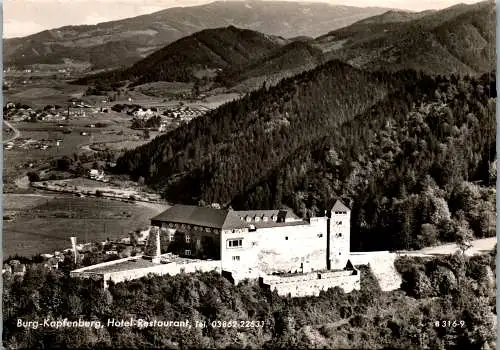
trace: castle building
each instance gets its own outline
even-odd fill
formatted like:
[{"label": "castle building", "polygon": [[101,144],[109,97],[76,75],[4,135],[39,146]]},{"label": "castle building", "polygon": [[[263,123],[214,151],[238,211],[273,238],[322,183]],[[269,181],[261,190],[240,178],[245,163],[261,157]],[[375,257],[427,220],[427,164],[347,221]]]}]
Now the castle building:
[{"label": "castle building", "polygon": [[240,211],[181,205],[176,205],[150,220],[151,225],[159,230],[160,253],[172,253],[180,256],[204,259],[216,259],[221,261],[221,270],[240,273],[259,271],[269,273],[325,270],[338,270],[346,267],[350,252],[350,210],[338,200],[325,217],[314,217],[304,220],[299,218],[289,210],[262,210]]},{"label": "castle building", "polygon": [[337,286],[347,292],[360,288],[360,275],[350,262],[350,209],[338,200],[325,216],[302,219],[298,217],[290,210],[261,210],[239,211],[182,205],[176,205],[151,219],[151,226],[143,255],[99,264],[72,271],[71,275],[77,277],[102,279],[105,287],[108,280],[118,282],[143,277],[150,273],[162,275],[203,271],[216,271],[230,278],[235,282],[248,278],[258,279],[263,287],[278,291],[279,295],[303,296],[310,295],[318,295],[320,291]]}]

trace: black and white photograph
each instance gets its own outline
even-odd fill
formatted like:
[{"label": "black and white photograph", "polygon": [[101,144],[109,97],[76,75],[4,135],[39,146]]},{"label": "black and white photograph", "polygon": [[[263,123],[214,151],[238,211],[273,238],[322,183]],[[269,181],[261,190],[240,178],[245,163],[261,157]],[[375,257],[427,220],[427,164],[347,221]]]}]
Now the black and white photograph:
[{"label": "black and white photograph", "polygon": [[3,112],[2,153],[2,349],[382,349],[491,350],[497,348],[496,272],[497,246],[497,115],[496,48],[497,14],[495,1],[425,0],[310,0],[3,0],[2,97]]}]

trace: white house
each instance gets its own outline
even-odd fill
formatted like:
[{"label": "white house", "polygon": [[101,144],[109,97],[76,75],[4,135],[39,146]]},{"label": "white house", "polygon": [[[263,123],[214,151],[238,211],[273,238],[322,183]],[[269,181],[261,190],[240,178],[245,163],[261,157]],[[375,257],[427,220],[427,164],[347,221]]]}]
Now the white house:
[{"label": "white house", "polygon": [[89,178],[95,180],[103,180],[104,178],[104,171],[102,170],[95,169],[91,169],[89,173]]}]

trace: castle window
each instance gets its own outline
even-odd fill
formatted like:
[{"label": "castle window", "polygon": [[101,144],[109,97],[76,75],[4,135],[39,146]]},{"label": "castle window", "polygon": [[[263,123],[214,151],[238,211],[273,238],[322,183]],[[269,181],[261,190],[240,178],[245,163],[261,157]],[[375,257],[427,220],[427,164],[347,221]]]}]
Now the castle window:
[{"label": "castle window", "polygon": [[339,255],[341,255],[341,252],[339,252]]},{"label": "castle window", "polygon": [[190,235],[186,234],[185,237],[185,239],[186,243],[190,243],[191,239]]},{"label": "castle window", "polygon": [[245,218],[246,222],[250,222],[251,221],[251,217],[250,216],[246,216]]},{"label": "castle window", "polygon": [[267,216],[263,216],[262,219],[262,221],[267,222],[268,221],[268,217]]},{"label": "castle window", "polygon": [[235,261],[240,261],[240,256],[232,256],[232,260]]},{"label": "castle window", "polygon": [[277,221],[277,215],[274,215],[271,217],[272,221]]},{"label": "castle window", "polygon": [[174,240],[175,235],[174,232],[170,232],[169,235],[169,241],[171,242],[175,241]]},{"label": "castle window", "polygon": [[227,242],[229,248],[233,248],[242,247],[242,239],[234,239],[232,240],[228,240]]},{"label": "castle window", "polygon": [[260,217],[259,216],[255,216],[254,219],[255,222],[259,222],[260,221]]},{"label": "castle window", "polygon": [[185,251],[185,255],[190,256],[191,254],[191,250],[186,249]]},{"label": "castle window", "polygon": [[286,235],[285,240],[288,240],[288,236],[287,237]]}]

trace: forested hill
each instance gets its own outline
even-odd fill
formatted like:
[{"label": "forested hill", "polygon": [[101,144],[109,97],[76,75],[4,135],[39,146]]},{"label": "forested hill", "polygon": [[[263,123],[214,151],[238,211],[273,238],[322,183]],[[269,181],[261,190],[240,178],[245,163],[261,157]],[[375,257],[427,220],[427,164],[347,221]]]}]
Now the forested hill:
[{"label": "forested hill", "polygon": [[270,52],[260,58],[253,60],[246,65],[232,70],[227,70],[218,75],[217,80],[227,86],[233,86],[240,82],[250,79],[261,81],[257,88],[261,86],[263,81],[270,83],[273,79],[279,81],[285,77],[289,77],[314,68],[322,62],[323,55],[321,50],[312,46],[307,39],[298,39],[286,45]]},{"label": "forested hill", "polygon": [[288,43],[288,41],[280,37],[268,35],[250,30],[237,28],[233,26],[224,28],[207,29],[181,39],[169,45],[138,62],[129,68],[108,73],[100,74],[79,80],[78,83],[107,82],[112,82],[128,80],[138,84],[157,81],[173,81],[186,82],[195,80],[204,76],[215,76],[218,69],[236,69],[249,63]]},{"label": "forested hill", "polygon": [[496,171],[496,105],[495,74],[487,74],[479,78],[425,78],[405,87],[340,127],[328,129],[328,135],[294,151],[257,185],[233,199],[232,204],[235,208],[275,206],[279,203],[286,203],[305,217],[310,212],[317,214],[329,208],[338,196],[352,207],[352,250],[419,248],[443,242],[459,242],[469,239],[496,236],[495,195]]},{"label": "forested hill", "polygon": [[438,11],[432,11],[411,15],[411,19],[392,16],[393,21],[389,20],[387,14],[358,22],[350,26],[334,31],[315,40],[315,44],[327,53],[328,57],[339,59],[360,68],[375,70],[393,70],[410,69],[421,70],[429,74],[448,74],[452,73],[471,74],[481,74],[495,69],[496,55],[496,3],[490,0],[468,5],[461,4]]},{"label": "forested hill", "polygon": [[[494,75],[486,75],[480,78],[432,78],[409,71],[391,75],[380,73],[374,74],[361,71],[334,60],[314,70],[286,80],[273,88],[259,90],[238,101],[224,105],[209,114],[122,156],[117,163],[117,170],[137,177],[143,176],[148,183],[174,202],[196,203],[200,200],[231,205],[235,208],[271,208],[286,204],[305,217],[310,210],[320,213],[331,205],[335,197],[341,197],[353,207],[353,222],[356,242],[366,242],[360,249],[393,242],[391,248],[406,248],[452,240],[467,233],[485,236],[495,232],[494,202],[489,192],[472,183],[489,184],[496,175],[490,167],[495,158],[495,104],[489,98],[496,97]],[[391,237],[403,231],[406,238]]]},{"label": "forested hill", "polygon": [[249,94],[240,100],[229,103],[165,135],[158,137],[148,144],[126,153],[117,161],[117,169],[122,172],[144,177],[149,184],[162,191],[167,191],[170,199],[195,203],[200,199],[228,203],[237,195],[250,188],[277,166],[296,149],[328,133],[330,128],[334,128],[353,118],[402,85],[401,80],[410,80],[416,79],[413,73],[395,75],[363,72],[338,61],[332,61],[311,71],[284,80],[276,86],[269,89],[264,88]]}]

